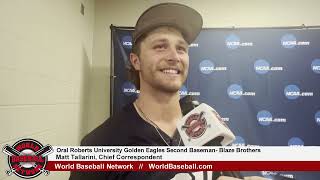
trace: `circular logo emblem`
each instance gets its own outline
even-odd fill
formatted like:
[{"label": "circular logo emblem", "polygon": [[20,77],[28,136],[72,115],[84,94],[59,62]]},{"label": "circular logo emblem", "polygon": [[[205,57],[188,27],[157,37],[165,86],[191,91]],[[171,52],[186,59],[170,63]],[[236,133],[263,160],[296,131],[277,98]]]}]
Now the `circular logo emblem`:
[{"label": "circular logo emblem", "polygon": [[316,59],[312,61],[311,67],[314,72],[318,74],[320,74],[320,59]]},{"label": "circular logo emblem", "polygon": [[214,63],[209,60],[204,60],[199,64],[199,68],[201,72],[201,73],[205,74],[209,74],[213,72],[215,67]]},{"label": "circular logo emblem", "polygon": [[202,136],[205,132],[207,128],[207,122],[204,116],[204,112],[199,112],[201,113],[196,113],[189,116],[185,122],[183,128],[185,131],[185,132],[189,138],[196,139]]},{"label": "circular logo emblem", "polygon": [[256,73],[261,74],[265,74],[269,71],[270,67],[270,65],[267,61],[263,59],[261,59],[257,60],[254,64],[254,68],[256,72]]},{"label": "circular logo emblem", "polygon": [[317,111],[315,115],[315,120],[318,125],[320,125],[320,111]]},{"label": "circular logo emblem", "polygon": [[272,121],[273,120],[272,115],[269,111],[263,110],[261,112],[260,110],[257,114],[257,119],[259,123],[260,124],[264,126],[270,125]]},{"label": "circular logo emblem", "polygon": [[234,34],[229,35],[226,39],[225,43],[226,43],[227,48],[232,49],[237,49],[240,45],[240,38]]},{"label": "circular logo emblem", "polygon": [[236,139],[233,141],[232,146],[245,146],[246,144],[245,143],[245,139],[244,138],[240,136],[236,136]]},{"label": "circular logo emblem", "polygon": [[304,144],[303,140],[298,137],[293,137],[289,139],[288,142],[288,146],[304,146]]},{"label": "circular logo emblem", "polygon": [[281,41],[281,45],[285,48],[294,48],[296,46],[297,42],[296,37],[292,34],[284,34],[286,35],[282,36]]},{"label": "circular logo emblem", "polygon": [[126,36],[122,37],[121,41],[122,39],[122,44],[124,48],[129,49],[133,48],[132,47],[132,37],[130,36]]},{"label": "circular logo emblem", "polygon": [[137,94],[137,90],[134,84],[129,81],[125,82],[122,86],[122,91],[126,96],[130,96],[134,94]]},{"label": "circular logo emblem", "polygon": [[35,140],[31,139],[23,139],[16,142],[13,146],[5,145],[3,149],[3,152],[8,155],[8,163],[10,170],[6,171],[7,175],[12,175],[13,173],[20,177],[28,179],[33,178],[43,173],[48,176],[49,171],[45,169],[47,162],[47,155],[53,152],[52,147],[49,145],[44,146],[39,142]]},{"label": "circular logo emblem", "polygon": [[292,99],[296,99],[298,98],[300,94],[300,90],[298,86],[294,85],[289,85],[285,87],[284,92],[284,93],[287,98],[287,99],[294,100]]},{"label": "circular logo emblem", "polygon": [[227,93],[230,98],[234,99],[238,99],[242,96],[243,92],[243,90],[241,86],[237,84],[233,84],[229,86],[227,90]]},{"label": "circular logo emblem", "polygon": [[180,89],[179,92],[180,97],[183,98],[184,96],[188,95],[188,90],[184,84]]}]

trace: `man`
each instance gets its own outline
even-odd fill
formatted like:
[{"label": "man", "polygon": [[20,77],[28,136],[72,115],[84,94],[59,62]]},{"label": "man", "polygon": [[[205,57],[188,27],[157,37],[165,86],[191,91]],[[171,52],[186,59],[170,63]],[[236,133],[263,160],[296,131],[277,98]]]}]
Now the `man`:
[{"label": "man", "polygon": [[[102,145],[124,145],[128,146],[135,145],[177,146],[184,145],[176,129],[176,124],[182,117],[179,101],[179,90],[183,84],[187,77],[189,66],[188,46],[193,42],[201,30],[202,26],[202,17],[198,12],[191,8],[184,5],[173,3],[162,3],[154,6],[145,11],[138,20],[136,24],[133,36],[133,47],[130,59],[132,67],[131,72],[131,76],[135,84],[140,91],[138,99],[124,108],[122,112],[110,118],[83,139],[81,145],[94,145],[98,146]],[[100,172],[98,173],[72,173],[70,178],[71,180],[86,179],[139,179],[143,180],[154,179],[165,180],[175,178],[185,179],[175,172]],[[232,179],[229,177],[220,176],[218,180],[227,179]],[[200,171],[203,180],[206,175]]]}]

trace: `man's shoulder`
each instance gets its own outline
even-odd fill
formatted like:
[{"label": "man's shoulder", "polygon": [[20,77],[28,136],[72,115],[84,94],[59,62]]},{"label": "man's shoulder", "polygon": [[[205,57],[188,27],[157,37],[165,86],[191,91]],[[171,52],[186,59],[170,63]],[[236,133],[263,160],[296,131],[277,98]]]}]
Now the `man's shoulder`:
[{"label": "man's shoulder", "polygon": [[125,136],[124,132],[128,132],[128,124],[130,124],[132,112],[131,113],[132,109],[131,110],[128,104],[123,110],[118,113],[117,113],[106,120],[103,123],[93,130],[82,139],[81,144],[83,146],[95,146],[116,145],[120,145],[119,143],[123,138],[123,136]]},{"label": "man's shoulder", "polygon": [[104,138],[110,136],[107,134],[112,134],[112,132],[110,132],[110,128],[111,130],[114,129],[109,127],[112,127],[114,123],[111,122],[114,121],[114,117],[111,117],[109,118],[103,122],[103,123],[93,130],[82,139],[81,144],[83,146],[99,146],[108,144],[109,138]]}]

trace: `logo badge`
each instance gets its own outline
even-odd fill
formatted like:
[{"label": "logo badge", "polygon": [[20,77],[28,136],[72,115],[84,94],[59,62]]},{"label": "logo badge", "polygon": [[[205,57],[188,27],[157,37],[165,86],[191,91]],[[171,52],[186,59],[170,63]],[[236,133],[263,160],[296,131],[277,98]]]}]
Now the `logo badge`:
[{"label": "logo badge", "polygon": [[122,91],[126,96],[130,96],[136,94],[138,94],[140,91],[136,89],[135,85],[129,81],[125,82],[122,86]]},{"label": "logo badge", "polygon": [[33,139],[21,139],[15,143],[11,146],[7,144],[3,147],[3,151],[8,157],[8,164],[10,169],[5,171],[8,176],[14,174],[22,178],[28,179],[36,177],[42,173],[45,175],[49,175],[49,171],[45,169],[48,159],[48,155],[53,152],[53,148],[49,145],[44,146],[39,142]]},{"label": "logo badge", "polygon": [[310,41],[298,41],[295,35],[291,34],[286,34],[281,37],[281,45],[285,48],[291,49],[297,46],[308,46],[310,45]]},{"label": "logo badge", "polygon": [[288,146],[304,146],[304,144],[303,140],[298,137],[293,137],[289,139],[288,142]]},{"label": "logo badge", "polygon": [[236,136],[236,139],[233,141],[232,146],[246,146],[245,139],[244,138],[240,136]]},{"label": "logo badge", "polygon": [[185,132],[187,136],[191,139],[196,139],[202,136],[205,132],[207,128],[207,121],[204,116],[205,112],[201,111],[203,112],[191,114],[187,119],[182,127],[182,128]]},{"label": "logo badge", "polygon": [[122,39],[122,44],[124,48],[129,49],[133,48],[132,47],[132,37],[130,36],[126,36],[122,37],[121,41]]},{"label": "logo badge", "polygon": [[238,48],[241,47],[248,47],[253,46],[253,42],[244,42],[240,41],[240,39],[237,35],[233,34],[230,35],[226,38],[225,43],[227,47],[228,48],[233,50]]},{"label": "logo badge", "polygon": [[311,67],[314,73],[320,74],[320,59],[316,59],[312,61]]}]

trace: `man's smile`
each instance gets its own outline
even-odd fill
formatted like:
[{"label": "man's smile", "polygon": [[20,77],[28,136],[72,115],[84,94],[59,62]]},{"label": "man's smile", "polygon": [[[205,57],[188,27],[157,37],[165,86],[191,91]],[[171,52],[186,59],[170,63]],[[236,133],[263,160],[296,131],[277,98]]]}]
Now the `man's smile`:
[{"label": "man's smile", "polygon": [[172,75],[177,75],[181,73],[182,72],[178,69],[172,68],[167,68],[159,70],[165,74]]}]

